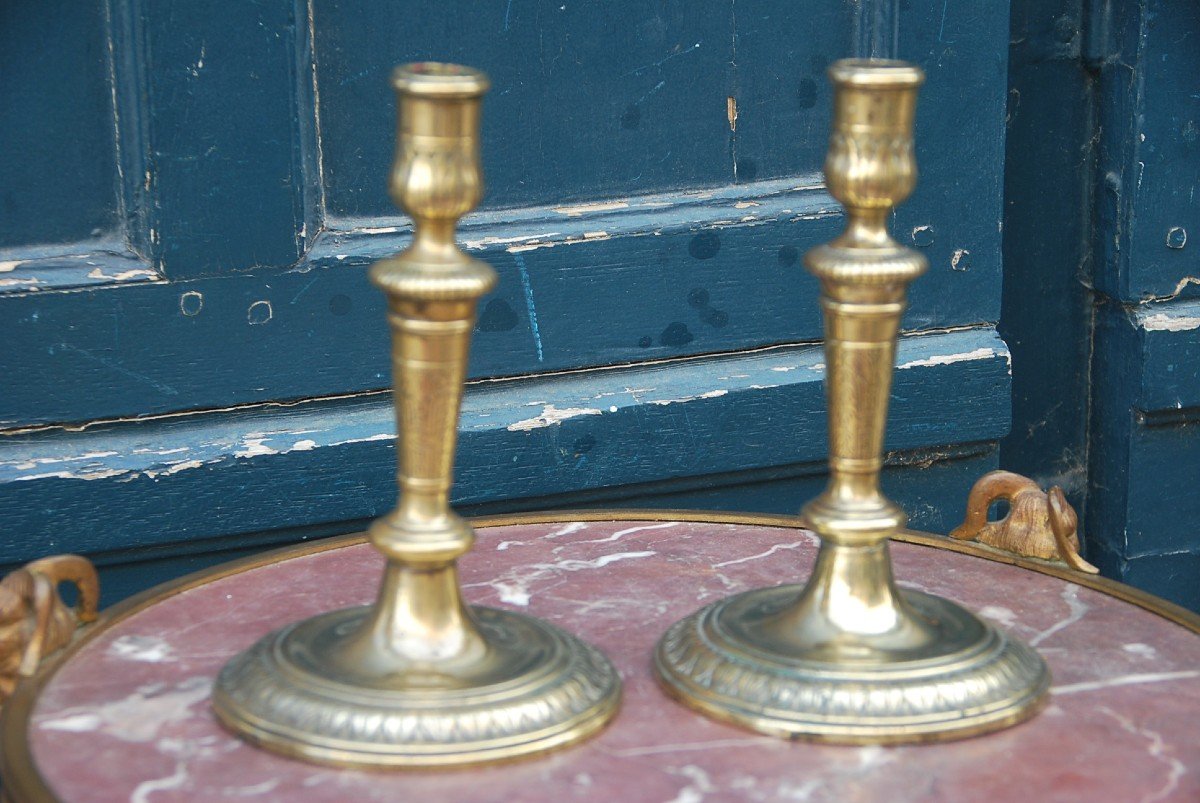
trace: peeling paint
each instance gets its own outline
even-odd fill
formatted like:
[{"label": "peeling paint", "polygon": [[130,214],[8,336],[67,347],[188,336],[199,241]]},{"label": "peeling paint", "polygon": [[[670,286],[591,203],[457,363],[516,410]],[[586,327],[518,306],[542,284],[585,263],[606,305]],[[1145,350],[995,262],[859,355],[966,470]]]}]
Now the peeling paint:
[{"label": "peeling paint", "polygon": [[153,278],[158,275],[151,270],[141,269],[134,269],[123,271],[113,274],[106,274],[101,267],[96,267],[87,274],[87,278],[115,281],[127,281],[131,279],[142,277],[149,277]]},{"label": "peeling paint", "polygon": [[476,240],[463,240],[462,245],[469,250],[482,250],[492,246],[539,242],[546,238],[560,236],[561,232],[549,231],[535,234],[510,237],[501,237],[491,236]]},{"label": "peeling paint", "polygon": [[400,226],[381,226],[379,227],[365,227],[356,229],[353,231],[364,234],[385,234],[398,233],[403,228]]},{"label": "peeling paint", "polygon": [[696,395],[669,399],[651,400],[646,403],[662,406],[678,403],[684,403],[701,399],[709,399],[721,397],[727,394],[729,390],[723,389],[717,389]]},{"label": "peeling paint", "polygon": [[41,280],[36,277],[29,277],[27,278],[12,278],[0,279],[0,287],[26,287],[29,289],[40,289],[35,286],[41,284]]},{"label": "peeling paint", "polygon": [[897,369],[902,370],[911,368],[948,365],[959,362],[994,358],[998,356],[996,349],[984,347],[967,352],[945,355],[939,355],[927,358],[910,361],[899,365]]},{"label": "peeling paint", "polygon": [[604,411],[594,408],[584,408],[574,407],[562,409],[557,408],[552,404],[546,404],[541,414],[537,416],[519,421],[506,427],[510,431],[527,431],[554,425],[571,418],[588,415],[602,415]]},{"label": "peeling paint", "polygon": [[560,207],[554,208],[554,212],[569,217],[577,217],[590,213],[611,211],[619,209],[624,209],[629,207],[629,202],[624,200],[609,201]]},{"label": "peeling paint", "polygon": [[1172,315],[1165,313],[1159,313],[1142,318],[1142,328],[1148,331],[1169,331],[1173,332],[1194,330],[1200,327],[1200,317],[1177,315]]},{"label": "peeling paint", "polygon": [[1186,276],[1179,281],[1169,298],[1177,297],[1188,285],[1200,285],[1200,277]]}]

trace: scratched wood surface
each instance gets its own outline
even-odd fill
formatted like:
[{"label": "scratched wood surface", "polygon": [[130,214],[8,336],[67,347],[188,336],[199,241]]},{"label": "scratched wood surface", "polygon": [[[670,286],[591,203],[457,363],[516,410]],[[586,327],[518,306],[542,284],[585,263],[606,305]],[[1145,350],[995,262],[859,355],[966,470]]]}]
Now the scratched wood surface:
[{"label": "scratched wood surface", "polygon": [[[213,554],[356,528],[392,501],[388,342],[381,297],[364,279],[368,264],[408,243],[409,225],[386,201],[386,174],[392,159],[395,108],[386,75],[394,63],[429,58],[466,61],[491,73],[482,144],[489,192],[461,231],[465,247],[500,271],[500,287],[480,305],[455,498],[471,509],[525,509],[555,505],[681,504],[792,511],[818,486],[825,442],[815,283],[801,267],[802,253],[838,232],[842,215],[820,182],[830,98],[823,70],[832,59],[856,53],[910,58],[929,73],[917,119],[921,186],[893,220],[897,236],[929,256],[931,272],[913,287],[889,436],[896,477],[928,473],[928,483],[901,482],[918,526],[951,527],[971,476],[993,467],[1011,416],[1008,351],[999,337],[1008,4],[957,4],[928,0],[622,4],[522,1],[417,4],[362,0],[226,3],[218,15],[205,5],[155,0],[60,1],[0,8],[0,65],[19,66],[21,81],[6,83],[0,154],[0,565],[70,548],[92,553],[131,589]],[[53,29],[65,23],[72,38],[46,48]],[[69,60],[49,55],[71,43]]]}]

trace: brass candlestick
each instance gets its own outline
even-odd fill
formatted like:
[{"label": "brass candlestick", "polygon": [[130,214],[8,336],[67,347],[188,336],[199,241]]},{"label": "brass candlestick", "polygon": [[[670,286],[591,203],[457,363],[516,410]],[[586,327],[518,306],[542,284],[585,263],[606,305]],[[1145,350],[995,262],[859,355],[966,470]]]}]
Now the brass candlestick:
[{"label": "brass candlestick", "polygon": [[673,625],[658,644],[655,667],[666,690],[701,712],[772,735],[847,743],[901,743],[967,736],[1006,727],[1034,714],[1049,685],[1048,669],[1036,652],[943,598],[895,586],[887,539],[907,523],[903,511],[883,496],[878,485],[896,338],[909,284],[926,269],[925,258],[893,241],[885,227],[893,206],[909,196],[917,180],[911,132],[922,71],[903,61],[839,61],[828,70],[835,89],[833,129],[824,170],[829,190],[847,209],[847,228],[837,239],[808,253],[805,264],[821,281],[825,327],[830,446],[828,487],[803,510],[808,523],[823,539],[809,583],[759,589],[724,599]]},{"label": "brass candlestick", "polygon": [[448,501],[460,403],[477,300],[496,283],[492,268],[465,255],[453,241],[457,219],[478,204],[483,186],[479,160],[479,106],[489,83],[482,73],[455,65],[419,64],[399,68],[392,79],[399,98],[398,151],[391,182],[392,198],[413,217],[416,232],[410,249],[373,266],[370,278],[388,297],[397,411],[400,497],[397,509],[369,527],[369,538],[388,560],[376,605],[323,614],[272,633],[227,664],[217,680],[213,702],[218,717],[233,731],[272,750],[321,763],[370,767],[433,767],[510,759],[573,743],[600,729],[617,710],[621,686],[615,669],[598,650],[542,621],[512,612],[465,605],[460,593],[456,562],[475,541],[471,527],[450,510]]}]

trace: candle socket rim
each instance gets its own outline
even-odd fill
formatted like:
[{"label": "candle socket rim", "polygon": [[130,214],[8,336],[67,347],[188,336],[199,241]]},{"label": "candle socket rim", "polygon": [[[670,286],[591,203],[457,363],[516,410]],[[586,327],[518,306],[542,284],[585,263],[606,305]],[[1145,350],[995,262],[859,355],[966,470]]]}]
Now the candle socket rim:
[{"label": "candle socket rim", "polygon": [[882,59],[855,59],[836,60],[827,68],[827,74],[836,88],[857,88],[877,90],[910,90],[918,88],[924,83],[926,73],[919,67],[906,61]]},{"label": "candle socket rim", "polygon": [[393,88],[402,95],[425,98],[479,98],[490,89],[490,80],[482,71],[456,64],[432,61],[402,64],[393,70],[391,80]]}]

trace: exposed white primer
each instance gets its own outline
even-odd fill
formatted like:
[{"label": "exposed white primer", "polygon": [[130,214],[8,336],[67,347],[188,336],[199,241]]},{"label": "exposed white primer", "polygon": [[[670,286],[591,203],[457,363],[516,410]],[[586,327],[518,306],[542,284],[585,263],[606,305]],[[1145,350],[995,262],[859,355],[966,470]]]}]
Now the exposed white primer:
[{"label": "exposed white primer", "polygon": [[554,209],[555,212],[569,217],[578,217],[588,213],[609,211],[619,209],[629,208],[629,203],[625,201],[609,201],[588,204],[559,207]]},{"label": "exposed white primer", "polygon": [[692,396],[670,399],[651,400],[647,403],[663,406],[671,404],[688,402],[700,399],[708,399],[721,397],[727,394],[729,390],[723,389],[718,389]]},{"label": "exposed white primer", "polygon": [[154,478],[158,476],[169,476],[182,471],[203,467],[205,461],[197,460],[189,460],[171,464],[166,468],[161,470],[149,469],[143,472],[147,477]]},{"label": "exposed white primer", "polygon": [[519,421],[506,427],[510,431],[526,431],[554,425],[571,418],[587,415],[601,415],[604,411],[594,408],[557,408],[552,404],[546,404],[541,413],[537,416]]},{"label": "exposed white primer", "polygon": [[115,281],[125,281],[140,277],[154,277],[157,275],[152,271],[144,269],[132,269],[112,274],[105,273],[102,268],[96,267],[87,274],[88,278]]},{"label": "exposed white primer", "polygon": [[1142,327],[1148,331],[1170,331],[1174,332],[1195,330],[1200,327],[1200,317],[1192,316],[1172,316],[1165,313],[1159,313],[1142,318]]},{"label": "exposed white primer", "polygon": [[476,240],[464,240],[463,245],[469,250],[481,250],[494,245],[505,245],[534,242],[547,238],[560,235],[556,230],[542,233],[509,237],[499,237],[491,236]]},{"label": "exposed white primer", "polygon": [[982,347],[972,351],[947,355],[941,355],[909,361],[898,366],[900,370],[917,367],[948,365],[960,362],[994,358],[998,355],[994,348]]}]

